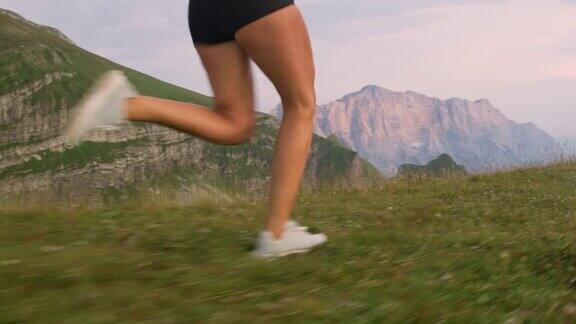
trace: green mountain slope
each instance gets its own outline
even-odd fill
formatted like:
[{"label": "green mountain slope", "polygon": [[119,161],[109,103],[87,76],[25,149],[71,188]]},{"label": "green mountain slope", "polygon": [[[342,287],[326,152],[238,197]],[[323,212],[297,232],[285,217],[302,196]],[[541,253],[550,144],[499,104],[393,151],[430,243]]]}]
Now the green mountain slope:
[{"label": "green mountain slope", "polygon": [[0,208],[0,322],[5,323],[179,323],[310,323],[572,323],[576,320],[574,283],[576,262],[576,163],[488,175],[415,181],[393,181],[357,190],[329,189],[303,193],[294,212],[294,218],[328,234],[329,243],[310,253],[266,262],[253,259],[247,254],[265,214],[266,201],[258,199],[228,203],[216,200],[180,207],[134,202],[135,207],[113,206],[96,210],[58,210],[44,206],[19,210]]},{"label": "green mountain slope", "polygon": [[456,163],[450,155],[446,154],[442,154],[442,155],[423,166],[422,165],[406,164],[401,165],[398,171],[398,176],[404,177],[419,176],[427,176],[436,177],[445,175],[450,174],[461,174],[459,175],[467,174],[465,167]]},{"label": "green mountain slope", "polygon": [[[112,69],[122,69],[142,94],[211,106],[211,98],[164,82],[122,66],[79,48],[55,29],[34,24],[12,12],[1,10],[0,15],[0,126],[0,195],[48,192],[60,197],[79,196],[93,197],[110,190],[144,188],[144,184],[154,187],[195,188],[258,190],[265,188],[278,124],[273,118],[265,114],[258,114],[256,136],[248,143],[234,147],[214,145],[164,127],[139,123],[119,131],[97,132],[84,144],[74,148],[66,146],[60,137],[70,116],[70,110],[96,78],[105,71]],[[305,183],[316,183],[326,180],[363,181],[378,176],[378,172],[354,152],[333,144],[319,137],[315,137]]]}]

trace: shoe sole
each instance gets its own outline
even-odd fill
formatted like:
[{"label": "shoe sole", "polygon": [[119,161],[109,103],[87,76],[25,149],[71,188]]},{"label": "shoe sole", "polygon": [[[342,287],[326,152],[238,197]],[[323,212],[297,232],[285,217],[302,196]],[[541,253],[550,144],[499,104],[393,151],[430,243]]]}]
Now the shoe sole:
[{"label": "shoe sole", "polygon": [[252,256],[263,259],[284,257],[289,255],[306,253],[307,252],[311,251],[313,249],[305,249],[303,250],[297,250],[289,251],[281,253],[273,253],[261,254],[256,252],[252,252]]},{"label": "shoe sole", "polygon": [[73,145],[78,144],[83,136],[83,135],[92,130],[87,130],[81,131],[82,127],[92,119],[102,108],[102,104],[95,103],[104,99],[102,96],[105,91],[109,88],[116,79],[121,71],[113,70],[106,73],[96,80],[80,101],[73,110],[73,120],[66,133],[65,138],[67,143]]},{"label": "shoe sole", "polygon": [[258,258],[263,258],[261,259],[270,258],[275,258],[282,257],[294,254],[300,254],[308,252],[326,243],[326,241],[323,242],[317,245],[307,249],[293,250],[280,253],[265,253],[263,254],[256,251],[252,251],[252,255]]}]

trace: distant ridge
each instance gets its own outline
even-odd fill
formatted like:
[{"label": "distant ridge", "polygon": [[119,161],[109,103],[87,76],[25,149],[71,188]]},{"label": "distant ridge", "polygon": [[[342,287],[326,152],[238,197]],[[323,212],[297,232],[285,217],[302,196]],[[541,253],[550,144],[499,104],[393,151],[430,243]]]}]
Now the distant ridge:
[{"label": "distant ridge", "polygon": [[425,165],[404,164],[399,167],[398,176],[405,177],[418,176],[422,175],[435,177],[436,176],[441,176],[449,174],[457,174],[462,175],[467,174],[465,167],[456,163],[449,154],[442,154],[437,158],[429,162]]},{"label": "distant ridge", "polygon": [[59,30],[56,28],[35,23],[25,18],[19,14],[13,11],[6,9],[0,8],[0,14],[4,14],[16,19],[20,20],[25,23],[44,30],[54,34],[66,41],[70,43],[75,45],[75,44],[72,40]]}]

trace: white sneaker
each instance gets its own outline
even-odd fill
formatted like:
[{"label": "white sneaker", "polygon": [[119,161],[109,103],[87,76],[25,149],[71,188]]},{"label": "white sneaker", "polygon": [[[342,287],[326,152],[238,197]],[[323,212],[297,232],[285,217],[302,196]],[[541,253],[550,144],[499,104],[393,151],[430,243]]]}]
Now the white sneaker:
[{"label": "white sneaker", "polygon": [[134,86],[130,83],[122,71],[117,70],[113,70],[105,73],[97,80],[74,109],[74,116],[65,136],[67,142],[71,144],[76,144],[89,132],[96,129],[107,129],[116,128],[114,126],[128,122],[123,109],[124,99],[138,95],[138,93]]},{"label": "white sneaker", "polygon": [[296,253],[303,253],[308,251],[313,248],[326,242],[328,238],[323,234],[312,234],[304,230],[294,227],[287,227],[284,231],[282,238],[277,240],[271,232],[265,231],[261,232],[256,242],[256,247],[252,254],[254,256],[260,258],[280,257]]},{"label": "white sneaker", "polygon": [[286,222],[285,227],[286,228],[290,228],[292,227],[297,228],[304,231],[308,230],[308,227],[300,225],[299,223],[293,220],[290,219]]}]

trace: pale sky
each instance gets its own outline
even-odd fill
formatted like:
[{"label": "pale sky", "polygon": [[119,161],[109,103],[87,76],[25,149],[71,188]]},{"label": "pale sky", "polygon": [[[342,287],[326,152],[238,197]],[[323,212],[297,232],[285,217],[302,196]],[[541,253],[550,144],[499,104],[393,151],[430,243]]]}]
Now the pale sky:
[{"label": "pale sky", "polygon": [[[519,122],[533,122],[554,136],[576,135],[576,0],[296,0],[309,26],[314,50],[317,69],[317,88],[319,104],[335,100],[368,84],[374,84],[396,91],[412,90],[440,98],[459,97],[470,99],[487,98],[509,118]],[[207,94],[212,93],[190,38],[187,23],[187,0],[0,0],[0,7],[14,10],[30,20],[58,28],[82,47],[117,62],[175,84]],[[278,103],[279,99],[270,83],[259,73],[257,78],[258,110],[268,111]]]}]

